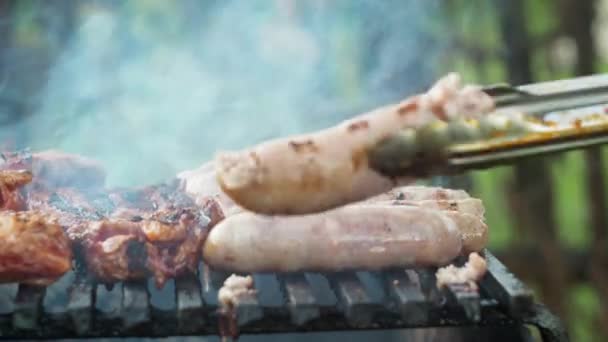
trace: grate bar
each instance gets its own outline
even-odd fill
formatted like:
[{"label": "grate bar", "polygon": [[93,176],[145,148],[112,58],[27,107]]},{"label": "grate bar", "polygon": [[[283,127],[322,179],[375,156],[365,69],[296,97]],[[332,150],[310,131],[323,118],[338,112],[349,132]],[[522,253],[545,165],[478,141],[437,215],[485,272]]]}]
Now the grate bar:
[{"label": "grate bar", "polygon": [[390,297],[394,299],[396,303],[398,311],[403,319],[414,324],[422,324],[428,320],[428,314],[430,307],[428,302],[422,290],[418,274],[410,270],[390,270],[385,275],[385,279],[387,291]]},{"label": "grate bar", "polygon": [[67,290],[74,281],[75,277],[75,273],[72,271],[64,275],[61,279],[60,279],[46,288],[46,292],[43,299],[43,310],[45,315],[61,317],[68,314],[69,294]]},{"label": "grate bar", "polygon": [[119,321],[121,318],[121,313],[123,298],[123,283],[121,282],[110,287],[99,283],[96,287],[95,298],[95,308],[96,318],[105,321]]},{"label": "grate bar", "polygon": [[338,304],[338,299],[336,295],[332,289],[329,281],[326,277],[321,274],[317,273],[306,273],[305,276],[311,288],[313,294],[321,311],[324,312],[330,311],[331,312],[335,311],[336,307]]},{"label": "grate bar", "polygon": [[41,309],[42,300],[45,290],[43,287],[35,286],[24,284],[20,284],[17,294],[15,305],[15,310],[13,314],[13,324],[14,328],[24,330],[37,330],[39,327],[39,316]]},{"label": "grate bar", "polygon": [[210,269],[207,265],[202,264],[199,268],[199,274],[201,285],[201,294],[206,306],[205,306],[208,312],[215,312],[218,307],[218,292],[226,278],[228,278],[229,274],[225,272],[221,272],[215,271]]},{"label": "grate bar", "polygon": [[136,331],[144,328],[146,323],[150,322],[150,314],[149,295],[146,288],[146,284],[142,282],[125,282],[123,286],[123,300],[121,309],[123,325],[124,329],[128,331]]},{"label": "grate bar", "polygon": [[151,321],[155,322],[150,328],[160,332],[167,331],[175,331],[177,326],[177,314],[176,289],[175,280],[171,279],[166,282],[162,288],[157,288],[154,279],[148,279],[147,288],[150,299]]},{"label": "grate bar", "polygon": [[486,251],[485,256],[488,267],[488,272],[481,283],[481,287],[489,293],[489,295],[498,300],[500,304],[506,307],[511,315],[518,317],[524,315],[528,308],[532,307],[533,301],[533,294],[531,290],[510,272],[507,269],[496,257]]},{"label": "grate bar", "polygon": [[204,303],[201,294],[199,283],[194,275],[190,275],[181,278],[176,281],[176,294],[177,316],[178,331],[182,334],[193,334],[203,329],[206,323],[203,305]]},{"label": "grate bar", "polygon": [[467,318],[473,322],[479,322],[481,318],[480,298],[477,290],[472,288],[466,284],[448,284],[445,289],[445,292],[449,301],[454,304],[462,308]]},{"label": "grate bar", "polygon": [[356,327],[371,324],[375,314],[382,309],[382,304],[373,300],[367,292],[366,288],[358,278],[356,274],[350,272],[332,274],[327,276],[340,301],[340,305],[346,318],[350,324]]},{"label": "grate bar", "polygon": [[320,310],[311,287],[304,274],[288,274],[281,277],[283,286],[282,290],[287,300],[287,305],[289,309],[291,320],[295,325],[300,325],[320,317]]},{"label": "grate bar", "polygon": [[93,321],[93,315],[92,311],[94,303],[93,296],[93,287],[82,274],[77,273],[76,278],[69,291],[68,314],[76,335],[85,335],[91,330]]},{"label": "grate bar", "polygon": [[19,287],[18,284],[12,283],[6,284],[0,284],[0,316],[12,314],[14,312],[16,299]]}]

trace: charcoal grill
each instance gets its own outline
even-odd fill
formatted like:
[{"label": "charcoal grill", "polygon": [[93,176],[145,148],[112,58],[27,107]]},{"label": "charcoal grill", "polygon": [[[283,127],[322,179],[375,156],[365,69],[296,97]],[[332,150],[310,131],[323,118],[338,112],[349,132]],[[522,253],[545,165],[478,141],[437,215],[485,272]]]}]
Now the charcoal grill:
[{"label": "charcoal grill", "polygon": [[[568,341],[567,334],[559,321],[541,304],[535,302],[531,291],[488,251],[484,251],[489,268],[477,291],[465,285],[453,285],[439,291],[435,285],[435,269],[395,269],[378,272],[347,272],[327,274],[311,273],[276,274],[253,274],[257,294],[245,298],[236,308],[236,323],[241,334],[435,327],[463,327],[470,326],[503,327],[532,325],[538,328],[544,341]],[[90,281],[84,272],[78,270],[68,273],[57,282],[46,288],[20,284],[0,284],[0,339],[41,339],[131,336],[150,337],[220,335],[217,293],[228,274],[212,271],[201,264],[198,274],[169,281],[162,289],[155,289],[152,280],[118,283],[110,287]]]}]

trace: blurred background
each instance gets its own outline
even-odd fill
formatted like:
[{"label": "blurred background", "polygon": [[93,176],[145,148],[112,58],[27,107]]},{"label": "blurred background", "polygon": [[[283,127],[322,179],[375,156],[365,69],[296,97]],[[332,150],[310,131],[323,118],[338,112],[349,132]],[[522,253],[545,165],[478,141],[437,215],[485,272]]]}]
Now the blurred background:
[{"label": "blurred background", "polygon": [[[387,0],[251,0],[112,1],[78,0],[45,1],[27,0],[1,0],[0,5],[0,149],[30,148],[37,149],[56,148],[100,159],[108,170],[110,185],[138,185],[161,181],[210,159],[216,150],[240,148],[270,138],[322,128],[377,106],[399,100],[425,88],[447,71],[459,71],[467,81],[482,83],[509,82],[514,85],[608,71],[608,0],[453,0],[449,1]],[[451,186],[467,189],[484,200],[491,232],[490,249],[536,292],[537,296],[567,323],[574,341],[602,340],[608,336],[608,278],[605,149],[574,152],[440,181]]]}]

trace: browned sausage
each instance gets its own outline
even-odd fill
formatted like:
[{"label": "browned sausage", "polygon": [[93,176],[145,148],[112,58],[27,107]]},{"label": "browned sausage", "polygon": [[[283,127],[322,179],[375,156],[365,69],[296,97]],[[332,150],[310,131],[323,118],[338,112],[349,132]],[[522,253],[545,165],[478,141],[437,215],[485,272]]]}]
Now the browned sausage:
[{"label": "browned sausage", "polygon": [[462,231],[473,228],[461,226],[477,222],[477,230],[487,229],[482,221],[472,215],[468,215],[468,219],[462,219],[456,211],[448,214],[442,211],[412,206],[383,204],[349,205],[348,206],[318,214],[295,216],[268,216],[245,212],[227,218],[212,229],[204,245],[203,257],[211,267],[238,272],[295,271],[334,271],[348,269],[376,269],[394,266],[438,266],[445,265],[463,252],[463,245],[475,245],[463,237]]},{"label": "browned sausage", "polygon": [[437,82],[427,93],[409,98],[400,103],[380,108],[346,121],[334,127],[313,133],[269,141],[244,151],[219,153],[216,159],[217,178],[221,187],[237,204],[251,211],[267,214],[302,214],[323,211],[383,193],[399,185],[411,182],[411,178],[391,179],[370,168],[368,161],[368,151],[385,139],[405,128],[418,128],[439,119],[446,120],[459,115],[485,113],[493,107],[493,100],[475,87],[461,87],[459,75],[450,74]]}]

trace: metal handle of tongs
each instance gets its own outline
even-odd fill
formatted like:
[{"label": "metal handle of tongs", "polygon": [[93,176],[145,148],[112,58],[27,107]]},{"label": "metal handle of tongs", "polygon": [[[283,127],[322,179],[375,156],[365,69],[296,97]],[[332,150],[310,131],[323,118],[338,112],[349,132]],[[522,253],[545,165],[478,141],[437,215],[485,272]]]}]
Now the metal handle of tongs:
[{"label": "metal handle of tongs", "polygon": [[[397,167],[400,156],[396,155],[392,161],[385,155],[375,161],[372,154],[372,167],[389,176],[401,176],[405,175],[422,176],[459,173],[467,170],[482,169],[513,163],[520,159],[601,145],[608,143],[608,121],[600,125],[593,126],[575,134],[563,134],[559,132],[545,134],[542,139],[523,139],[501,144],[486,144],[482,142],[461,148],[450,145],[444,153],[402,163],[403,167]],[[501,84],[484,87],[483,90],[494,98],[498,110],[509,109],[532,116],[539,116],[549,113],[576,109],[608,104],[608,75],[596,75],[563,80],[539,83],[515,87]]]}]

